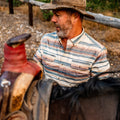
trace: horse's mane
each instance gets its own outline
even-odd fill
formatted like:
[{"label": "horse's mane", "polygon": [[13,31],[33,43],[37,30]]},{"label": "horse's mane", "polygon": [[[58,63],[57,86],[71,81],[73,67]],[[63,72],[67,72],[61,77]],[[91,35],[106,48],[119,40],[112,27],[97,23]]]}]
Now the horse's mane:
[{"label": "horse's mane", "polygon": [[65,91],[63,90],[61,86],[58,85],[54,87],[52,94],[53,96],[54,94],[54,99],[59,100],[57,99],[62,99],[70,97],[70,96],[78,98],[77,97],[77,96],[82,97],[89,97],[98,95],[107,93],[108,92],[120,91],[120,77],[108,77],[104,79],[100,80],[102,79],[99,79],[100,76],[104,74],[108,74],[108,73],[110,74],[117,73],[119,72],[120,74],[120,71],[111,71],[109,72],[104,72],[97,75],[93,77],[92,77],[86,82],[80,84],[76,87],[69,88]]},{"label": "horse's mane", "polygon": [[[119,95],[120,89],[120,77],[110,77],[100,80],[99,77],[104,74],[108,74],[109,73],[109,74],[120,73],[120,71],[109,71],[111,72],[104,72],[97,75],[89,79],[88,82],[84,82],[84,83],[78,85],[78,87],[73,87],[69,89],[65,90],[63,90],[61,86],[57,85],[56,88],[55,86],[52,92],[51,99],[56,100],[64,99],[66,98],[70,98],[70,104],[69,102],[71,110],[72,110],[75,106],[76,110],[80,109],[80,104],[79,100],[82,96],[84,98],[88,97],[86,98],[102,95],[108,93],[117,92]],[[120,103],[118,106],[118,112],[120,112]],[[117,118],[118,119],[120,118],[118,113]]]}]

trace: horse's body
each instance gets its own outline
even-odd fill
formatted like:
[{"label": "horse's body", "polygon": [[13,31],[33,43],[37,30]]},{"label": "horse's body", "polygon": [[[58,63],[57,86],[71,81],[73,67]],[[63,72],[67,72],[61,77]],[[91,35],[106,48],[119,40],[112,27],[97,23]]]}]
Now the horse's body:
[{"label": "horse's body", "polygon": [[[117,114],[118,101],[119,99],[118,94],[114,93],[108,94],[106,94],[94,97],[84,98],[80,98],[79,102],[80,106],[78,110],[77,110],[74,108],[70,108],[69,104],[69,100],[71,99],[66,99],[55,101],[54,102],[50,104],[49,119],[50,120],[116,120]],[[72,109],[72,111],[70,110]]]},{"label": "horse's body", "polygon": [[[57,100],[54,99],[50,101],[49,105],[49,109],[48,120],[120,120],[119,113],[119,89],[115,90],[108,86],[109,87],[104,90],[104,86],[103,88],[103,92],[100,88],[100,92],[99,90],[98,95],[93,91],[93,95],[91,92],[88,96],[85,95],[84,97],[84,92],[79,93],[77,89],[76,87],[76,90],[74,92],[76,91],[78,93],[72,93],[71,95],[69,94],[66,98],[66,95],[62,96],[57,98]],[[31,98],[33,98],[33,102],[30,103],[34,103],[33,112],[32,117],[33,115],[33,120],[46,120],[44,115],[44,117],[41,117],[45,119],[36,118],[37,115],[40,116],[40,114],[44,114],[44,113],[40,107],[40,104],[34,105],[39,101],[36,101],[38,96],[38,91],[35,86],[36,92],[32,89],[36,93],[35,95],[35,99],[32,95]],[[35,113],[39,110],[38,114]],[[116,85],[117,85],[117,83],[113,84]],[[36,112],[36,108],[38,108],[37,110]],[[44,107],[43,110],[45,110]],[[117,87],[120,85],[116,86]],[[29,92],[31,93],[30,90]]]},{"label": "horse's body", "polygon": [[[59,100],[53,101],[51,100],[49,115],[49,120],[90,120],[120,120],[120,97],[120,93],[119,95],[120,89],[120,82],[119,78],[113,78],[110,77],[106,79],[101,81],[98,77],[94,77],[96,78],[91,79],[86,83],[84,83],[78,87],[74,89],[73,89],[69,91],[73,94],[69,95],[66,94],[62,97],[55,97]],[[103,72],[102,74],[104,74]],[[62,98],[64,99],[61,99]]]}]

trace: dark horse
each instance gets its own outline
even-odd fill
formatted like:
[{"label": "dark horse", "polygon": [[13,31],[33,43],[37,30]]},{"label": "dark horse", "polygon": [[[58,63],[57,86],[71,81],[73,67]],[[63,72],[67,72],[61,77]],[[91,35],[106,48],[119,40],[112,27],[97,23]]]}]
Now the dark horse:
[{"label": "dark horse", "polygon": [[[120,120],[119,100],[120,84],[120,78],[116,78],[110,77],[106,79],[102,80],[99,80],[99,77],[101,74],[96,76],[88,80],[88,82],[83,83],[79,85],[80,86],[64,90],[61,86],[54,84],[54,81],[50,80],[46,80],[42,82],[39,80],[38,82],[39,76],[39,74],[35,75],[34,77],[30,75],[26,76],[26,74],[18,72],[5,71],[1,73],[0,80],[0,120]],[[29,80],[29,85],[27,81],[27,88],[22,92],[23,94],[16,99],[15,100],[13,95],[19,93],[19,89],[16,88],[25,84],[24,79],[26,82],[28,78]],[[28,37],[26,38],[27,40],[30,36],[28,35],[23,35],[22,38],[16,37],[19,39],[13,39],[13,41],[9,41],[8,44],[20,43],[25,41],[24,37]],[[19,78],[24,80],[20,83],[18,85],[16,81],[17,81],[19,81]],[[36,86],[40,85],[41,87],[40,89]],[[17,93],[13,93],[17,89]],[[41,97],[41,93],[42,95],[44,97]],[[42,102],[44,104],[41,106]],[[102,74],[106,74],[107,73],[102,73]],[[25,79],[22,78],[26,77]]]},{"label": "dark horse", "polygon": [[118,79],[109,78],[105,80],[100,81],[100,80],[96,78],[92,78],[86,83],[84,83],[78,87],[70,90],[69,93],[64,93],[66,94],[60,97],[56,97],[54,98],[58,100],[51,101],[50,107],[49,120],[56,120],[56,118],[52,116],[58,116],[57,119],[58,120],[120,120],[119,115],[119,92],[120,84]]},{"label": "dark horse", "polygon": [[[90,79],[87,83],[83,83],[81,84],[77,87],[66,90],[63,90],[59,85],[53,86],[50,103],[49,109],[48,120],[120,120],[119,115],[119,96],[120,86],[120,82],[119,78],[113,78],[111,77],[103,80],[99,80],[98,76],[95,77]],[[37,105],[38,107],[38,114],[34,117],[38,120],[41,120],[41,118],[47,119],[44,114],[45,114],[42,110],[40,105],[40,101],[42,100],[39,100]],[[38,90],[41,95],[41,90],[40,92],[38,88]],[[41,117],[38,116],[42,116],[40,114],[44,115]],[[47,112],[46,108],[45,111]],[[41,96],[42,95],[38,96],[41,97]],[[45,102],[47,101],[45,100],[44,100]],[[37,119],[36,117],[37,115]]]}]

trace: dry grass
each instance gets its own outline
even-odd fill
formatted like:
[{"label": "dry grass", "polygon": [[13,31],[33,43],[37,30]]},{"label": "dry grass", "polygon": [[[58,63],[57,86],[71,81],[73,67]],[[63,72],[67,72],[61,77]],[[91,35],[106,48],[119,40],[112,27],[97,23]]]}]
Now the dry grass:
[{"label": "dry grass", "polygon": [[[86,32],[93,36],[95,39],[99,41],[99,40],[103,40],[109,42],[119,42],[120,40],[120,29],[117,29],[113,28],[100,24],[89,21],[84,20],[83,23],[83,27],[84,27]],[[37,6],[33,6],[33,12],[34,18],[36,18],[42,21],[44,21],[42,13],[39,7]],[[21,5],[20,7],[15,7],[14,10],[15,13],[18,13],[18,11],[21,13],[28,15],[28,8],[27,4],[23,4],[25,5]],[[107,11],[103,13],[104,15],[109,16],[113,16],[116,14],[108,11]],[[8,7],[0,7],[0,11],[2,11],[7,10],[9,13]],[[46,24],[48,27],[52,27],[52,26],[51,22],[50,25],[47,21]]]},{"label": "dry grass", "polygon": [[[85,28],[86,32],[90,34],[95,37],[95,39],[99,40],[103,40],[107,42],[120,42],[120,29],[118,29],[110,27],[100,24],[89,21],[84,20],[83,25]],[[96,37],[95,33],[98,33]]]},{"label": "dry grass", "polygon": [[108,43],[109,41],[116,42],[120,42],[120,30],[113,28],[115,29],[111,29],[108,31],[106,31],[106,33],[105,39]]},{"label": "dry grass", "polygon": [[[36,17],[40,19],[40,20],[44,20],[43,17],[42,13],[40,9],[41,8],[37,6],[33,6],[33,13],[34,17]],[[24,14],[27,14],[28,16],[28,5],[27,4],[23,4],[25,5],[21,5],[20,7],[15,7],[14,9]]]},{"label": "dry grass", "polygon": [[9,11],[8,7],[6,7],[0,6],[0,11],[8,11],[9,13]]}]

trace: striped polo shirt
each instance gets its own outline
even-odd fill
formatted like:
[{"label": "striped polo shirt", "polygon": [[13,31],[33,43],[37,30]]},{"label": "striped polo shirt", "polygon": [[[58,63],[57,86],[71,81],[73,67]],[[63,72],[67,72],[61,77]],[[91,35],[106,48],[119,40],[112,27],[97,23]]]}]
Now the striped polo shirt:
[{"label": "striped polo shirt", "polygon": [[71,87],[76,86],[81,83],[84,82],[88,81],[88,80],[90,77],[100,73],[108,70],[110,66],[108,61],[107,58],[107,51],[105,47],[91,37],[83,30],[81,34],[77,36],[72,39],[67,40],[67,46],[65,51],[63,48],[60,38],[59,39],[56,32],[48,33],[43,36],[41,40],[41,43],[35,55],[34,54],[34,59],[40,62],[43,66],[43,67],[45,78],[49,78],[52,79],[62,86]]}]

